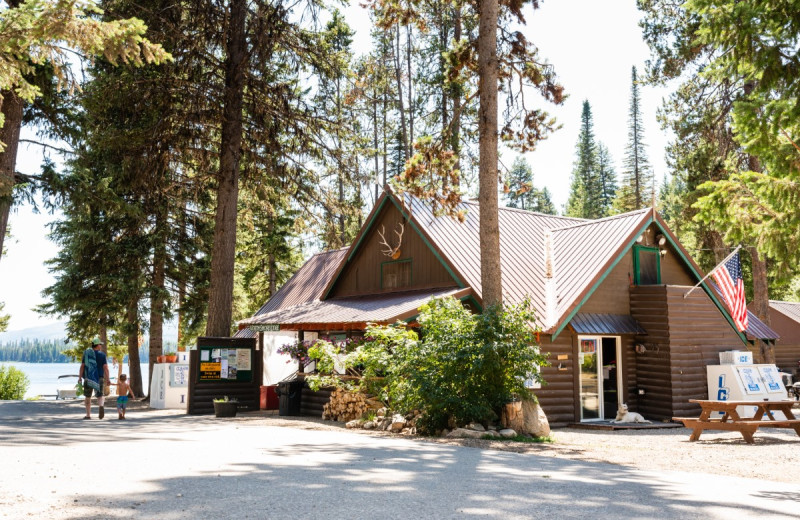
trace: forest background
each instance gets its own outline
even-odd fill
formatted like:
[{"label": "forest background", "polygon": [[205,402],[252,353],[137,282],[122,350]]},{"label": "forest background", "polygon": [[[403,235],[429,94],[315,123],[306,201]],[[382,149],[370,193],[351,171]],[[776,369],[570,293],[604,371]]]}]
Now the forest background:
[{"label": "forest background", "polygon": [[[746,244],[750,297],[792,298],[793,259],[779,230],[792,219],[763,221],[755,192],[776,188],[763,176],[793,173],[791,127],[786,107],[770,104],[773,126],[742,142],[742,122],[759,115],[740,103],[759,96],[767,100],[777,91],[790,99],[796,92],[778,80],[795,55],[777,64],[762,56],[745,56],[753,72],[727,61],[720,49],[739,44],[740,32],[762,30],[757,24],[735,31],[741,17],[770,20],[741,10],[712,23],[709,9],[729,8],[733,3],[695,1],[688,12],[657,1],[638,1],[650,63],[628,51],[609,54],[604,61],[590,59],[588,49],[599,40],[612,39],[625,19],[604,8],[607,24],[598,23],[588,2],[561,2],[574,17],[602,30],[567,37],[548,49],[537,34],[565,30],[548,15],[549,3],[528,14],[530,26],[522,30],[539,48],[543,76],[555,73],[570,95],[572,113],[549,107],[565,128],[550,135],[550,142],[571,140],[569,155],[561,149],[547,156],[548,141],[531,142],[540,149],[530,154],[534,177],[510,150],[500,159],[506,203],[594,218],[656,203],[704,268],[709,268],[738,241]],[[408,171],[408,159],[456,163],[463,193],[473,195],[477,173],[474,78],[447,74],[474,37],[475,21],[449,4],[426,4],[414,18],[389,2],[372,5],[382,27],[369,31],[367,53],[355,52],[354,37],[364,41],[364,21],[354,35],[343,17],[327,14],[319,4],[261,4],[248,29],[277,40],[253,42],[253,71],[246,77],[241,112],[245,114],[238,208],[234,320],[250,315],[289,276],[310,251],[345,246],[358,229],[381,184]],[[70,317],[70,332],[77,336],[97,326],[100,309],[83,306],[75,288],[83,277],[117,275],[103,290],[110,294],[102,300],[105,326],[130,340],[158,319],[178,315],[184,342],[201,331],[208,301],[213,194],[219,183],[207,172],[224,162],[210,144],[226,131],[210,114],[220,105],[224,72],[219,57],[224,46],[213,13],[189,29],[180,23],[189,13],[162,13],[155,2],[141,13],[124,3],[105,2],[107,16],[141,16],[150,27],[147,36],[173,52],[174,62],[153,67],[115,67],[101,59],[88,66],[82,92],[73,97],[54,90],[26,113],[26,122],[43,137],[71,151],[17,188],[22,201],[31,187],[62,217],[54,235],[61,245],[49,266],[54,272],[42,311]],[[610,119],[603,87],[611,75],[624,77],[626,103]],[[585,76],[573,79],[560,71],[560,48],[583,51]],[[667,92],[658,129],[641,102],[656,84]],[[599,190],[607,198],[580,205],[603,174],[616,181],[618,190]],[[657,152],[651,163],[644,144],[668,140],[666,166]],[[97,246],[112,265],[96,257],[75,266],[76,252]],[[117,218],[101,231],[92,219],[113,209]],[[717,40],[696,29],[726,22]],[[788,20],[784,42],[797,41],[796,20]],[[594,127],[600,113],[617,124],[611,131]],[[546,136],[555,125],[543,111],[538,114]],[[705,181],[721,181],[718,191],[697,189]],[[12,233],[29,234],[23,224],[12,223]],[[748,212],[748,226],[738,226],[742,208]],[[712,193],[699,208],[690,205],[705,193]],[[459,33],[467,46],[449,46]],[[285,28],[282,41],[269,28]],[[631,77],[631,67],[639,66],[639,78]],[[759,75],[768,66],[774,76]],[[37,263],[29,250],[26,262]]]}]

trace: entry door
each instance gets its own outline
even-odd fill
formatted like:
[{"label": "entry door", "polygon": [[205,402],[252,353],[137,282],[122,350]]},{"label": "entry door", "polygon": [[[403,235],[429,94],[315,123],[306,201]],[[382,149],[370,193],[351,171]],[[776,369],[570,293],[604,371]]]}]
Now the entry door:
[{"label": "entry door", "polygon": [[621,380],[618,365],[621,355],[621,342],[619,337],[581,336],[579,340],[580,392],[581,420],[586,421],[610,419],[615,417],[621,393]]}]

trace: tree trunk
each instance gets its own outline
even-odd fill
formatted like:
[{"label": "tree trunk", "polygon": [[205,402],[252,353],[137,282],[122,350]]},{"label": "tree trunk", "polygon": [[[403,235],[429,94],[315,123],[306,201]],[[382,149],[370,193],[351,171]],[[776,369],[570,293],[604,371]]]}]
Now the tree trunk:
[{"label": "tree trunk", "polygon": [[[755,248],[749,248],[752,261],[753,291],[753,300],[752,311],[759,319],[767,325],[770,325],[767,271],[766,260],[762,259]],[[774,348],[772,344],[759,340],[758,344],[761,357],[761,362],[768,364],[775,364],[775,358]]]},{"label": "tree trunk", "polygon": [[244,0],[231,0],[229,30],[226,43],[225,82],[223,98],[223,114],[220,153],[220,165],[218,179],[217,208],[211,264],[208,317],[206,332],[208,336],[228,337],[231,330],[237,214],[239,168],[243,127],[242,112],[246,61],[247,57],[245,23],[248,3]]},{"label": "tree trunk", "polygon": [[156,218],[155,233],[155,243],[153,257],[153,265],[152,286],[150,292],[150,320],[149,341],[150,377],[152,377],[152,370],[153,362],[158,356],[163,354],[163,326],[164,304],[163,292],[165,283],[166,243],[163,238],[165,222],[163,208],[159,208]]},{"label": "tree trunk", "polygon": [[406,25],[406,56],[407,64],[408,86],[408,103],[409,125],[408,152],[407,157],[411,158],[414,139],[414,113],[413,90],[412,59],[411,60],[412,48],[412,33],[410,25]]},{"label": "tree trunk", "polygon": [[277,271],[276,258],[274,253],[269,255],[268,260],[269,289],[268,289],[270,298],[276,293],[277,289]]},{"label": "tree trunk", "polygon": [[497,96],[498,74],[497,45],[496,30],[497,32],[498,6],[497,0],[480,0],[479,5],[478,67],[479,71],[479,192],[480,238],[482,299],[484,307],[502,303],[501,269],[500,262],[500,239],[498,217],[498,175],[497,171],[498,155],[498,117]]},{"label": "tree trunk", "polygon": [[395,72],[397,88],[397,101],[400,118],[401,133],[401,137],[404,159],[406,161],[409,157],[409,144],[404,104],[401,72],[400,43],[400,29],[398,25],[396,28],[396,36],[394,50]]},{"label": "tree trunk", "polygon": [[[139,355],[139,333],[138,308],[138,297],[134,297],[129,303],[126,313],[126,321],[131,328],[127,336],[127,342],[130,374],[129,381],[133,394],[139,398],[145,397],[146,394],[143,389],[143,383],[141,369],[141,363]],[[152,369],[155,358],[151,356],[149,363],[149,372],[151,378],[152,376]]]},{"label": "tree trunk", "polygon": [[2,257],[4,239],[7,231],[8,221],[12,200],[12,192],[15,181],[15,171],[23,111],[24,102],[14,91],[3,91],[0,103],[0,109],[5,119],[4,125],[0,130],[0,141],[6,148],[0,152],[0,260]]}]

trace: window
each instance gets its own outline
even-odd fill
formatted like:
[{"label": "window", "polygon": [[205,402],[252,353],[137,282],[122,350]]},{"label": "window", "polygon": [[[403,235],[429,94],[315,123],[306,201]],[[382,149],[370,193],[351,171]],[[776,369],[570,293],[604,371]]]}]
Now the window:
[{"label": "window", "polygon": [[661,283],[660,268],[660,257],[659,250],[656,248],[634,245],[633,251],[634,257],[634,283],[637,285],[657,285]]},{"label": "window", "polygon": [[411,259],[407,259],[390,262],[381,263],[381,285],[382,289],[397,289],[406,287],[410,287],[412,278]]}]

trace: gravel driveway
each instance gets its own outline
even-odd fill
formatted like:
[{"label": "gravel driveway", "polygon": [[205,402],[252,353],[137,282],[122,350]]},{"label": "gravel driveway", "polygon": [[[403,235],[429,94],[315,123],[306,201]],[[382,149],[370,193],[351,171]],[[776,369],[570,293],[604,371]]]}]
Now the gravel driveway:
[{"label": "gravel driveway", "polygon": [[555,431],[556,444],[524,445],[494,441],[409,439],[387,434],[344,430],[340,425],[303,418],[283,418],[262,413],[245,414],[233,419],[187,416],[179,412],[142,409],[139,402],[128,412],[129,421],[117,421],[113,412],[103,420],[82,421],[81,403],[48,403],[0,402],[0,518],[16,519],[141,518],[177,519],[192,518],[461,518],[465,517],[516,518],[796,518],[800,501],[799,461],[800,437],[766,430],[757,433],[755,446],[727,433],[706,432],[698,443],[690,443],[685,429],[607,432],[561,429]]}]

